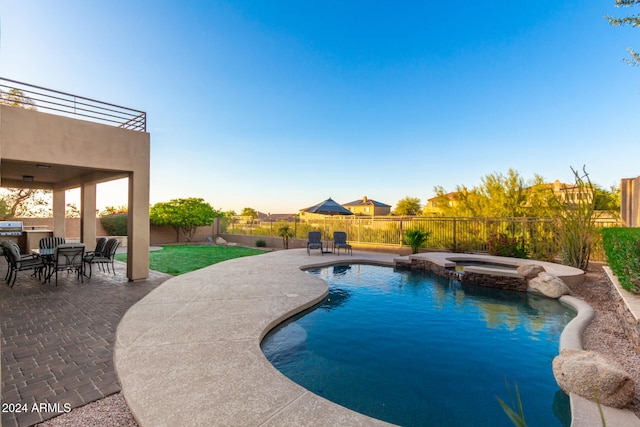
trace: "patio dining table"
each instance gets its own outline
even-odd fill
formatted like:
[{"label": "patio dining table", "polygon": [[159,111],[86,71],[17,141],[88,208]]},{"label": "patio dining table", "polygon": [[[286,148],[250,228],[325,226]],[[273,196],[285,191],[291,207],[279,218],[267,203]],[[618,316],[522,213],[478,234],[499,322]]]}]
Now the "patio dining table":
[{"label": "patio dining table", "polygon": [[[36,254],[42,258],[45,265],[46,271],[44,275],[44,282],[50,281],[51,277],[53,274],[53,270],[55,267],[55,256],[57,247],[55,248],[41,248],[32,250],[32,252]],[[84,268],[81,268],[81,272],[80,272],[83,276],[87,277],[84,271]]]},{"label": "patio dining table", "polygon": [[43,261],[45,270],[43,276],[44,276],[43,283],[46,283],[49,278],[51,274],[50,271],[53,265],[54,261],[55,252],[55,248],[41,248],[39,249],[33,249],[32,252],[40,257]]}]

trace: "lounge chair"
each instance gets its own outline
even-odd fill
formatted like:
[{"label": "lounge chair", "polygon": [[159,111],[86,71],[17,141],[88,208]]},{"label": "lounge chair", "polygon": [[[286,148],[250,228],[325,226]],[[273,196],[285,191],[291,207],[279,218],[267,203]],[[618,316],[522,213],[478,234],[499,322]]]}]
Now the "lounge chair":
[{"label": "lounge chair", "polygon": [[321,232],[309,232],[308,234],[307,251],[309,256],[310,254],[310,250],[313,249],[320,249],[321,254],[323,255],[323,247],[321,237]]},{"label": "lounge chair", "polygon": [[345,232],[334,232],[333,237],[333,252],[337,251],[338,255],[341,248],[345,250],[345,254],[348,250],[352,256],[352,249],[351,245],[347,243],[346,234]]}]

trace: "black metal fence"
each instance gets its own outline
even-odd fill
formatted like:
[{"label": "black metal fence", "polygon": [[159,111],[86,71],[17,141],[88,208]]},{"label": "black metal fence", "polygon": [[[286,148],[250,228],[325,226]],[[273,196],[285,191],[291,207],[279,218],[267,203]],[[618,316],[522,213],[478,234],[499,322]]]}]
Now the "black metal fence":
[{"label": "black metal fence", "polygon": [[[220,232],[231,234],[278,237],[283,223],[287,225],[291,233],[291,237],[306,239],[308,231],[321,231],[325,239],[331,239],[334,231],[346,231],[350,243],[364,245],[398,247],[403,246],[402,237],[407,229],[419,229],[430,233],[426,245],[428,249],[444,250],[458,252],[488,252],[492,236],[503,234],[521,243],[529,255],[534,258],[551,258],[559,253],[559,245],[557,237],[558,220],[550,218],[468,218],[446,217],[389,217],[328,216],[302,220],[296,218],[287,222],[255,219],[244,217],[222,218]],[[595,238],[592,256],[592,260],[604,260],[601,242]],[[596,222],[597,227],[620,226],[620,221],[613,219],[603,219]]]},{"label": "black metal fence", "polygon": [[79,116],[88,120],[136,131],[146,132],[146,113],[141,111],[50,89],[0,77],[0,89],[2,93],[2,103],[70,117]]}]

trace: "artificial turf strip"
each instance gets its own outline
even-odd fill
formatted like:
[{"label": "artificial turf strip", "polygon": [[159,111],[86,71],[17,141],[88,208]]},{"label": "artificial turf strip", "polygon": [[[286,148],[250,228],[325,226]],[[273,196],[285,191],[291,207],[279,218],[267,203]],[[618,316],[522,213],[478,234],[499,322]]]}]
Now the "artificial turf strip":
[{"label": "artificial turf strip", "polygon": [[[150,269],[175,276],[199,269],[213,264],[235,258],[261,254],[265,252],[261,250],[249,248],[233,246],[197,245],[173,245],[169,246],[164,246],[162,250],[150,251]],[[120,261],[126,262],[126,254],[117,254],[115,258]]]}]

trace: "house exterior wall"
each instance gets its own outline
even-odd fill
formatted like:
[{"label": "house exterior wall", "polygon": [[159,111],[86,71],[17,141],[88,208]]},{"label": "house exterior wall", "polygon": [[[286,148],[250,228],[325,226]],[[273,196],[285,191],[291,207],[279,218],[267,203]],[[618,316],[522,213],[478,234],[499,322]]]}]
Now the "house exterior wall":
[{"label": "house exterior wall", "polygon": [[[123,177],[129,177],[129,223],[127,276],[131,280],[141,280],[148,277],[149,205],[150,134],[36,111],[0,105],[0,158],[16,162],[38,163],[86,168],[87,173],[83,176],[65,180],[64,176],[57,177],[53,188],[54,192],[64,189],[80,187]],[[80,236],[90,245],[94,244],[96,231],[89,229]],[[88,212],[95,212],[95,206]]]},{"label": "house exterior wall", "polygon": [[379,206],[371,205],[360,205],[356,206],[344,206],[351,211],[356,215],[379,216],[384,216],[390,214],[390,207]]},{"label": "house exterior wall", "polygon": [[621,180],[621,217],[623,224],[629,227],[640,227],[640,176],[635,178],[627,178]]}]

